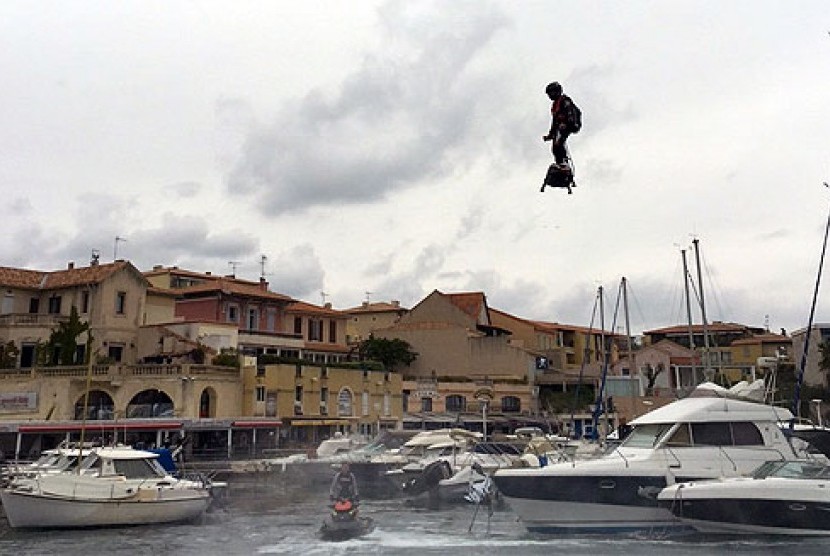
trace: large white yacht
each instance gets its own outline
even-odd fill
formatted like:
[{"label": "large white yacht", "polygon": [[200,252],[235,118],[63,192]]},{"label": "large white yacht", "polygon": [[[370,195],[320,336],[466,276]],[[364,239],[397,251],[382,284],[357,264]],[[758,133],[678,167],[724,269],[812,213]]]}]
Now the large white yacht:
[{"label": "large white yacht", "polygon": [[767,460],[793,460],[799,458],[778,424],[793,417],[788,410],[767,405],[722,397],[689,397],[652,411],[632,421],[633,431],[619,447],[597,459],[559,463],[539,468],[498,470],[493,477],[499,490],[530,531],[554,534],[628,532],[660,527],[673,528],[683,526],[668,509],[657,507],[657,494],[664,488],[675,483],[722,477],[733,477],[748,474]]}]

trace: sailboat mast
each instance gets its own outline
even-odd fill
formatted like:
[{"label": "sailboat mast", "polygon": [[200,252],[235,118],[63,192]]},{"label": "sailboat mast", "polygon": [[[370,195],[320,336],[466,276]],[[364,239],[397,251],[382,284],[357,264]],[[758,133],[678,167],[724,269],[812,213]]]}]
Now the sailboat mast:
[{"label": "sailboat mast", "polygon": [[[688,326],[689,347],[694,353],[696,350],[695,341],[694,343],[693,322],[691,308],[691,301],[689,287],[689,274],[686,254],[686,250],[682,248],[681,253],[683,267],[685,296]],[[692,382],[697,383],[696,374],[696,368],[694,355],[691,362],[692,370]],[[693,386],[696,384],[692,384],[689,386]]]},{"label": "sailboat mast", "polygon": [[704,287],[702,277],[702,270],[700,262],[699,241],[696,237],[693,241],[697,269],[699,292],[699,297],[703,329],[704,349],[704,372],[711,370],[709,337],[708,336],[708,322],[706,314],[704,292]]},{"label": "sailboat mast", "polygon": [[[817,274],[805,337],[804,347],[796,379],[791,410],[793,417],[790,423],[789,429],[791,433],[794,429],[795,420],[795,416],[800,416],[800,395],[807,361],[813,322],[825,257],[828,239],[830,232],[830,212],[828,216]],[[826,182],[824,186],[829,186]]]}]

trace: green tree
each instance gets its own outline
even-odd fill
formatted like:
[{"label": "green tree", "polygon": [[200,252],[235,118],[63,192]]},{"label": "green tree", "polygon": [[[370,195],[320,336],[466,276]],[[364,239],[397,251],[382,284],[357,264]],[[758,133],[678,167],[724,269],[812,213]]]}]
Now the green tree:
[{"label": "green tree", "polygon": [[232,348],[222,348],[219,354],[212,358],[212,363],[213,365],[239,368],[240,364],[239,355],[236,349]]},{"label": "green tree", "polygon": [[[53,330],[47,343],[49,350],[53,357],[57,354],[56,360],[59,365],[71,365],[85,362],[76,360],[76,354],[78,345],[77,340],[80,335],[89,331],[89,322],[81,321],[76,307],[72,306],[68,320],[59,323],[56,329]],[[85,358],[88,357],[89,349],[87,349]]]},{"label": "green tree", "polygon": [[19,350],[15,345],[13,341],[9,341],[6,345],[0,345],[0,368],[7,369],[15,368],[17,364],[17,359],[19,354]]},{"label": "green tree", "polygon": [[375,338],[372,334],[368,339],[361,342],[358,352],[362,360],[373,360],[382,363],[385,369],[391,371],[401,364],[408,366],[417,359],[418,354],[412,350],[410,344],[404,340],[398,339]]}]

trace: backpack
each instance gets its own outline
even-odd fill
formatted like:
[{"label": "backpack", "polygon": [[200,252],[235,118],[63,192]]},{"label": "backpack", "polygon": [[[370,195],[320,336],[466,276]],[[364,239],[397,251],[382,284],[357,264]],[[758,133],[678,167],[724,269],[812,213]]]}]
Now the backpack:
[{"label": "backpack", "polygon": [[582,127],[582,112],[573,101],[572,98],[570,104],[571,107],[568,116],[568,123],[569,131],[574,134],[578,133]]}]

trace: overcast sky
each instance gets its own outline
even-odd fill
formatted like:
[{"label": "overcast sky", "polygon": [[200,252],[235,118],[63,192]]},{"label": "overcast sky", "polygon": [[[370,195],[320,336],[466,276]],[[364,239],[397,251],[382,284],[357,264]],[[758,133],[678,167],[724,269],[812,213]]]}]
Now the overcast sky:
[{"label": "overcast sky", "polygon": [[[0,265],[50,270],[88,263],[93,248],[111,261],[118,235],[118,255],[145,271],[158,264],[226,274],[234,261],[238,277],[258,279],[261,254],[272,290],[315,303],[329,301],[337,308],[395,299],[410,308],[435,288],[445,292],[484,291],[491,306],[527,318],[588,326],[599,285],[606,289],[606,326],[611,326],[620,277],[627,276],[633,332],[686,321],[680,253],[699,237],[708,318],[790,331],[806,325],[830,198],[828,158],[830,139],[830,8],[826,1],[360,1],[5,1],[0,2],[0,222]],[[552,155],[541,137],[549,127],[549,104],[543,88],[555,79],[583,110],[584,130],[569,141],[579,184],[574,193],[538,190]],[[816,321],[830,321],[830,283],[821,291]]]}]

